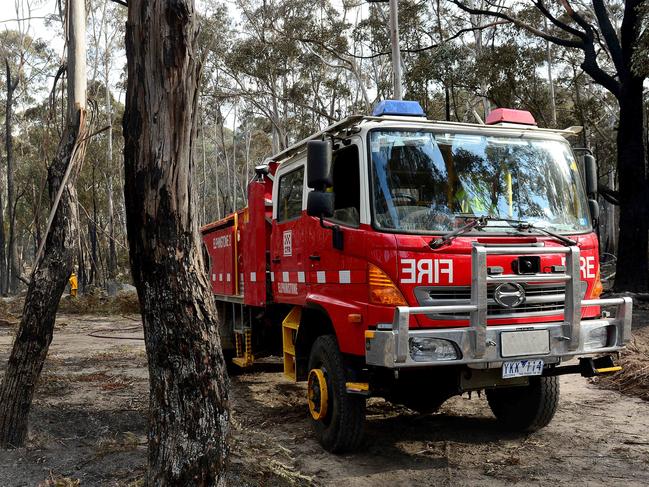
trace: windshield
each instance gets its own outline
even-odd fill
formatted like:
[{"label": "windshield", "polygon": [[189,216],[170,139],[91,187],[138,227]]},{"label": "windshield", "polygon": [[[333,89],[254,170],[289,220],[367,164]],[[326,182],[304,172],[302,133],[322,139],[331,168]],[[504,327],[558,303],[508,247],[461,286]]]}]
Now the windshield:
[{"label": "windshield", "polygon": [[[505,219],[525,220],[537,226],[558,232],[584,232],[590,229],[586,199],[581,184],[576,162],[568,144],[561,141],[487,135],[436,133],[425,131],[382,130],[369,132],[372,164],[373,207],[375,225],[382,229],[419,233],[451,231],[466,223],[465,219],[474,216],[488,216]],[[490,221],[483,231],[504,231],[514,230],[506,222]]]}]

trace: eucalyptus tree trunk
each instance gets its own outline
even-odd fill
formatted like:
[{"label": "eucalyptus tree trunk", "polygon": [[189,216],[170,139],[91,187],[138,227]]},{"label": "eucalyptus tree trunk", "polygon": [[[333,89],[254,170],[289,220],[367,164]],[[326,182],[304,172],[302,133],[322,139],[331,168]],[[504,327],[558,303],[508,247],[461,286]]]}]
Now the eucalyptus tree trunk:
[{"label": "eucalyptus tree trunk", "polygon": [[[214,179],[216,198],[216,213],[217,211],[216,219],[221,219],[221,194],[220,181],[219,168],[220,164],[218,164],[219,156],[217,129],[218,122],[219,121],[215,120],[214,127],[214,160],[218,162],[214,166]],[[223,202],[224,210],[225,212],[225,199]]]},{"label": "eucalyptus tree trunk", "polygon": [[[16,260],[15,239],[14,235],[15,217],[12,211],[15,197],[14,190],[14,173],[13,166],[14,160],[13,137],[12,133],[13,129],[13,100],[15,91],[18,85],[19,77],[13,78],[9,61],[5,58],[6,78],[5,126],[6,173],[7,179],[7,217],[9,221],[9,229],[7,251],[5,251],[5,239],[3,217],[0,221],[3,225],[1,232],[1,239],[0,243],[2,247],[0,254],[0,263],[3,267],[3,281],[0,285],[3,294],[8,291],[15,291],[16,280],[14,275]],[[2,208],[0,204],[0,212]]]},{"label": "eucalyptus tree trunk", "polygon": [[[107,134],[106,165],[107,169],[106,174],[107,189],[108,237],[107,274],[108,279],[113,280],[117,274],[117,252],[115,242],[116,237],[115,228],[115,212],[114,185],[112,168],[113,164],[113,117],[109,73],[111,62],[111,52],[109,46],[115,35],[113,35],[109,38],[107,25],[103,30],[105,51],[103,62],[103,71],[105,94],[105,109],[108,127]],[[106,2],[103,7],[105,9],[108,2]],[[106,15],[104,12],[103,18],[105,21]]]},{"label": "eucalyptus tree trunk", "polygon": [[[546,58],[547,66],[548,86],[549,92],[550,110],[552,127],[556,129],[557,123],[557,114],[555,93],[553,75],[553,59],[552,55],[551,44],[549,40],[545,40],[546,48]],[[548,31],[547,17],[544,17],[544,29]]]},{"label": "eucalyptus tree trunk", "polygon": [[[84,136],[83,111],[81,115],[81,124],[78,119],[66,128],[54,160],[48,170],[48,187],[51,201],[53,201],[62,183],[69,162],[77,167],[68,178],[51,225],[51,230],[47,235],[44,250],[35,266],[26,296],[21,320],[0,390],[0,447],[19,447],[24,444],[27,433],[28,417],[33,396],[52,338],[56,314],[61,297],[73,268],[73,259],[77,245],[78,219],[75,187],[79,164],[78,160],[83,157],[83,148],[75,150],[79,136]],[[77,162],[69,161],[73,154]]]},{"label": "eucalyptus tree trunk", "polygon": [[207,175],[206,170],[207,168],[205,134],[204,127],[204,121],[205,117],[203,108],[201,110],[200,123],[201,135],[202,161],[201,170],[202,168],[201,191],[200,214],[201,215],[200,224],[203,225],[208,222],[206,215],[207,199]]},{"label": "eucalyptus tree trunk", "polygon": [[51,216],[43,245],[39,249],[25,300],[21,321],[13,345],[7,368],[0,389],[0,447],[18,447],[24,444],[27,434],[28,416],[35,388],[51,343],[57,309],[63,292],[73,268],[73,260],[78,238],[78,222],[76,180],[85,152],[87,132],[85,122],[86,85],[85,62],[85,3],[81,0],[70,0],[68,6],[68,106],[67,123],[55,157],[48,170],[48,186],[52,207]]},{"label": "eucalyptus tree trunk", "polygon": [[[117,254],[115,242],[116,238],[115,229],[114,193],[114,186],[112,174],[109,173],[107,177],[107,195],[108,217],[108,247],[107,270],[108,278],[112,280],[117,276]],[[109,138],[113,135],[109,129]],[[112,155],[112,148],[110,152]]]},{"label": "eucalyptus tree trunk", "polygon": [[197,52],[197,26],[193,0],[162,1],[158,0],[129,0],[126,30],[126,45],[128,76],[124,125],[125,198],[131,269],[141,306],[150,378],[149,447],[147,485],[225,485],[225,468],[229,419],[228,384],[217,328],[216,312],[202,260],[194,208],[192,144],[196,133],[199,69]]},{"label": "eucalyptus tree trunk", "polygon": [[[108,275],[109,279],[114,279],[117,274],[117,255],[115,241],[114,189],[112,168],[113,154],[113,146],[112,142],[113,134],[113,126],[112,107],[109,86],[108,60],[106,60],[104,68],[105,96],[105,107],[107,115],[108,130],[107,133],[107,150],[106,154],[107,164],[107,195],[108,217],[108,257],[107,261]],[[106,36],[106,45],[108,45],[108,41]]]}]

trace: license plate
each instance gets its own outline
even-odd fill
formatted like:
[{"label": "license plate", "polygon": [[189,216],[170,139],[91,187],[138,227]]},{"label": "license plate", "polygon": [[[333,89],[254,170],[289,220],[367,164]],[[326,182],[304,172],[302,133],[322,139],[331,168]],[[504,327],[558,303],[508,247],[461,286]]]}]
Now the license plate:
[{"label": "license plate", "polygon": [[547,355],[550,351],[549,331],[547,330],[528,330],[501,332],[500,336],[501,340],[501,354],[502,358],[538,355]]},{"label": "license plate", "polygon": [[504,362],[502,366],[502,378],[506,379],[508,378],[528,376],[537,376],[542,374],[544,362],[542,359],[534,359],[530,360],[520,360]]}]

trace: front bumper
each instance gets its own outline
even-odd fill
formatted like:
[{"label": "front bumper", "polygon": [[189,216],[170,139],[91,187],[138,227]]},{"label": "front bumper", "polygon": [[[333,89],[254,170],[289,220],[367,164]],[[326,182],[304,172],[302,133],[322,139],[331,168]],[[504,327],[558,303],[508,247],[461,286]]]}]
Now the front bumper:
[{"label": "front bumper", "polygon": [[[472,250],[472,277],[471,300],[466,304],[417,307],[396,307],[393,323],[380,325],[376,329],[366,331],[366,364],[396,369],[400,368],[465,364],[478,368],[497,367],[505,361],[540,358],[547,364],[558,363],[576,356],[589,356],[620,351],[631,337],[632,299],[627,297],[608,299],[581,300],[579,285],[580,280],[579,251],[578,247],[495,247],[487,248],[476,244]],[[552,323],[494,326],[487,326],[487,282],[527,282],[549,282],[562,281],[566,283],[564,321]],[[501,254],[518,255],[556,253],[565,254],[567,272],[563,274],[507,275],[487,276],[487,254]],[[448,328],[410,329],[410,316],[418,314],[435,314],[465,313],[469,316],[470,326],[461,328]],[[445,340],[454,346],[456,357],[449,359],[448,354],[442,358],[423,359],[419,353],[416,361],[411,353],[414,340],[427,338]],[[582,308],[587,306],[617,307],[614,318],[581,320]],[[503,353],[503,332],[523,332],[516,336],[519,348],[525,353]],[[594,345],[588,339],[592,330],[607,326],[607,337],[604,344]],[[539,334],[545,339],[546,335],[543,331],[547,331],[547,340],[542,347],[538,347]],[[529,336],[530,343],[525,343]],[[525,334],[534,331],[542,332]]]},{"label": "front bumper", "polygon": [[[486,346],[483,355],[475,355],[474,350],[474,331],[469,327],[460,328],[406,329],[400,332],[399,328],[370,330],[366,335],[366,362],[370,365],[392,368],[473,364],[479,367],[497,367],[504,361],[534,358],[542,358],[546,364],[563,362],[577,356],[585,356],[620,351],[631,336],[631,297],[583,302],[583,306],[603,305],[617,305],[617,312],[614,318],[584,320],[579,323],[578,342],[576,347],[571,342],[564,322],[536,324],[492,326],[486,327],[485,338]],[[501,332],[526,331],[531,330],[547,330],[549,335],[549,353],[502,357]],[[458,353],[458,358],[454,360],[444,360],[414,361],[411,355],[410,338],[440,338],[452,342]],[[597,348],[588,348],[585,344],[590,331],[603,326],[610,327],[606,346]],[[400,308],[395,311],[397,323],[404,316],[426,308]]]}]

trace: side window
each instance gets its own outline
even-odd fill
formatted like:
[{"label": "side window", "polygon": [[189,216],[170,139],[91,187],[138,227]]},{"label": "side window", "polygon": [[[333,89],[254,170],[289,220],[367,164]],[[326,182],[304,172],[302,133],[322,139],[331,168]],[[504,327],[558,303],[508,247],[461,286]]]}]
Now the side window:
[{"label": "side window", "polygon": [[335,193],[334,214],[332,219],[348,225],[357,226],[360,224],[360,179],[359,156],[358,147],[354,144],[334,152],[332,167],[333,190]]},{"label": "side window", "polygon": [[303,190],[304,178],[304,166],[303,166],[282,176],[279,181],[277,219],[279,222],[289,220],[300,216],[302,209]]}]

